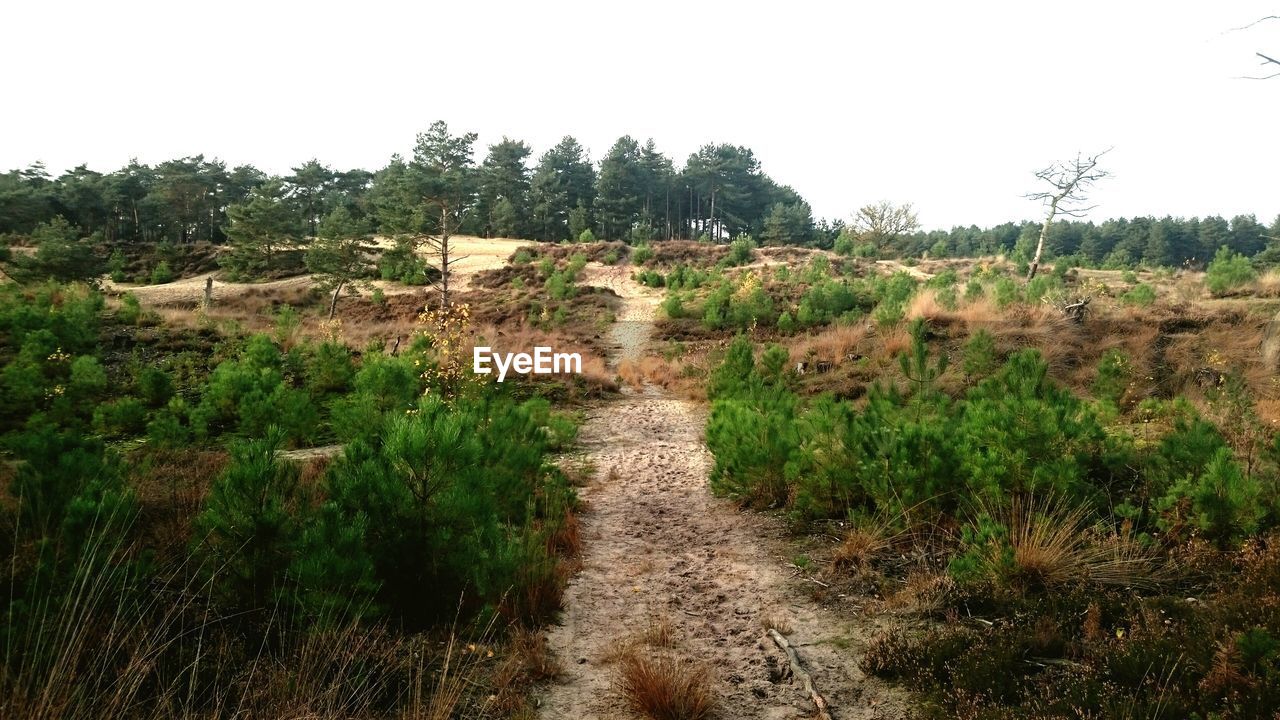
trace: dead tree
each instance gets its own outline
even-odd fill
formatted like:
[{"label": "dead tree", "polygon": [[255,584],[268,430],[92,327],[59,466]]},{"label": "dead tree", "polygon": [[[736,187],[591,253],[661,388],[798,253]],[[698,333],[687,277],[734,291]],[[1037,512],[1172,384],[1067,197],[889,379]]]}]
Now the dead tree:
[{"label": "dead tree", "polygon": [[[1243,76],[1239,79],[1260,80],[1269,80],[1280,76],[1280,70],[1275,69],[1280,67],[1280,60],[1279,60],[1261,52],[1255,52],[1256,57],[1261,58],[1261,65],[1275,71],[1265,75]],[[1232,29],[1232,31],[1241,31],[1249,29],[1261,23],[1276,20],[1280,20],[1280,16],[1271,15],[1261,18],[1247,25]]]},{"label": "dead tree", "polygon": [[1048,212],[1042,226],[1033,260],[1029,267],[1027,279],[1032,280],[1038,271],[1049,230],[1054,219],[1059,214],[1075,217],[1081,217],[1096,206],[1084,206],[1085,192],[1097,181],[1109,176],[1108,172],[1097,168],[1098,160],[1109,150],[1087,157],[1078,153],[1074,160],[1066,163],[1056,163],[1035,173],[1036,178],[1048,184],[1052,189],[1025,195],[1031,199],[1042,201],[1046,205]]}]

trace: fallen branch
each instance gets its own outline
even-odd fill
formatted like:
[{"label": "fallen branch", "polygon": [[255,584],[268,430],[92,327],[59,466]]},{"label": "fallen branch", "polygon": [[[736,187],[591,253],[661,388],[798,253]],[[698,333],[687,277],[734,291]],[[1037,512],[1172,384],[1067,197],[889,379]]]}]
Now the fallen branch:
[{"label": "fallen branch", "polygon": [[808,693],[816,707],[818,720],[832,720],[827,702],[818,692],[815,687],[811,676],[804,668],[795,649],[790,644],[785,637],[773,629],[769,629],[768,633],[775,644],[787,654],[793,676],[800,679],[804,688]]}]

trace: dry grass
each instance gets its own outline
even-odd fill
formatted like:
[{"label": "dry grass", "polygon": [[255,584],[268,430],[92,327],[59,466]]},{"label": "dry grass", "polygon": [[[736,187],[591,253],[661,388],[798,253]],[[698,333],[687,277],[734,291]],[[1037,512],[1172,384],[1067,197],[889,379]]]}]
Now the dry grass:
[{"label": "dry grass", "polygon": [[637,389],[643,388],[646,384],[658,386],[664,388],[669,388],[677,381],[677,373],[671,363],[660,357],[646,356],[638,360],[625,360],[618,365],[618,376],[628,385]]},{"label": "dry grass", "polygon": [[792,346],[790,355],[793,360],[805,359],[822,360],[837,363],[845,360],[848,355],[855,352],[858,347],[867,337],[866,327],[862,325],[841,325],[837,324],[829,327],[818,333],[800,340]]},{"label": "dry grass", "polygon": [[670,619],[665,616],[651,619],[645,629],[639,636],[639,641],[650,647],[661,648],[673,648],[676,643],[677,631]]},{"label": "dry grass", "polygon": [[924,615],[935,614],[948,606],[948,601],[956,587],[955,581],[948,572],[921,565],[914,568],[908,573],[901,588],[885,599],[885,608],[907,611]]},{"label": "dry grass", "polygon": [[[1012,555],[1009,582],[1023,589],[1042,589],[1082,582],[1121,587],[1151,587],[1157,583],[1157,570],[1153,556],[1127,536],[1114,533],[1102,533],[1091,528],[1088,521],[1090,513],[1086,506],[1071,504],[1055,497],[1035,498],[1016,497],[1003,509],[983,509],[986,514],[1000,519],[1008,530],[1008,542]],[[991,570],[999,572],[1004,550],[994,545],[988,549],[987,561]]]},{"label": "dry grass", "polygon": [[1267,271],[1257,279],[1253,285],[1251,294],[1261,297],[1270,298],[1280,297],[1280,269],[1273,268]]},{"label": "dry grass", "polygon": [[707,668],[685,659],[664,654],[650,654],[637,650],[624,654],[619,662],[616,688],[634,710],[653,720],[703,720],[715,716],[716,702]]},{"label": "dry grass", "polygon": [[872,523],[850,529],[845,534],[844,538],[834,551],[832,557],[832,564],[835,569],[845,571],[863,571],[870,568],[874,560],[892,546],[894,538],[889,532],[888,524]]},{"label": "dry grass", "polygon": [[904,316],[906,320],[913,320],[919,318],[932,321],[949,312],[939,304],[935,290],[927,289],[917,293],[909,302],[906,307]]}]

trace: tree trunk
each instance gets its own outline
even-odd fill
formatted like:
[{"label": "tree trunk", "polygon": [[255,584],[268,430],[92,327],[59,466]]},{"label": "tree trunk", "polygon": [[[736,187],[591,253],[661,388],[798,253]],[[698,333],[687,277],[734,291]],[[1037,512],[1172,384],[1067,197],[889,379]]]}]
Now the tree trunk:
[{"label": "tree trunk", "polygon": [[336,305],[341,291],[346,281],[344,280],[338,283],[332,296],[327,320],[332,321],[334,318],[336,310]]},{"label": "tree trunk", "polygon": [[440,245],[441,267],[441,309],[449,308],[450,303],[449,278],[450,274],[449,261],[449,239],[448,212],[446,207],[442,205],[441,210],[441,238]]},{"label": "tree trunk", "polygon": [[1028,281],[1034,279],[1041,261],[1042,255],[1048,232],[1057,210],[1058,199],[1056,197],[1051,203],[1048,215],[1042,226],[1034,257],[1029,267],[1027,278]]},{"label": "tree trunk", "polygon": [[709,222],[713,233],[712,242],[719,243],[719,235],[717,228],[715,211],[716,197],[716,189],[713,187],[711,194],[710,203]]}]

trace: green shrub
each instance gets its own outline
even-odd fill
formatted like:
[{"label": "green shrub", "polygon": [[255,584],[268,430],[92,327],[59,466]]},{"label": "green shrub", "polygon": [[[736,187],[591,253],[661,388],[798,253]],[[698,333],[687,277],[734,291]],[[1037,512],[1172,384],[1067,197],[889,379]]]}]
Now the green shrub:
[{"label": "green shrub", "polygon": [[780,331],[787,334],[791,334],[795,332],[797,328],[797,323],[789,311],[784,311],[779,316],[777,322],[777,326]]},{"label": "green shrub", "polygon": [[754,257],[755,243],[750,237],[744,235],[733,240],[730,244],[730,249],[725,261],[729,266],[738,266],[750,263]]},{"label": "green shrub", "polygon": [[1138,278],[1135,272],[1131,270],[1125,270],[1122,274],[1122,281],[1128,284],[1132,285],[1138,283]]},{"label": "green shrub", "polygon": [[1097,376],[1092,387],[1092,392],[1096,398],[1107,401],[1119,407],[1132,379],[1132,368],[1128,357],[1118,349],[1110,349],[1104,353],[1099,362]]},{"label": "green shrub", "polygon": [[121,305],[117,313],[117,318],[123,323],[129,325],[136,325],[141,317],[142,313],[140,302],[135,294],[130,292],[126,292],[121,297]]},{"label": "green shrub", "polygon": [[146,430],[149,442],[163,448],[174,448],[183,446],[191,441],[192,432],[188,422],[189,410],[184,400],[180,397],[173,397],[165,407],[159,410],[147,425]]},{"label": "green shrub", "polygon": [[653,256],[653,248],[647,243],[636,246],[633,250],[630,255],[631,262],[636,265],[642,265],[649,261]]},{"label": "green shrub", "polygon": [[590,228],[586,228],[578,235],[577,240],[580,243],[592,243],[596,241],[596,237]]},{"label": "green shrub", "polygon": [[150,407],[159,407],[166,404],[174,394],[174,385],[171,376],[160,368],[147,366],[138,371],[136,382],[138,393],[146,404]]},{"label": "green shrub", "polygon": [[1157,506],[1164,513],[1160,525],[1164,528],[1175,527],[1183,522],[1189,522],[1209,537],[1223,544],[1238,542],[1257,533],[1266,514],[1263,504],[1263,487],[1256,478],[1246,475],[1235,460],[1229,448],[1221,447],[1215,453],[1202,472],[1194,476],[1189,475],[1174,484]]},{"label": "green shrub", "polygon": [[850,256],[854,254],[854,250],[857,242],[855,238],[845,230],[841,231],[834,241],[833,248],[834,252],[843,256]]},{"label": "green shrub", "polygon": [[136,508],[132,495],[125,486],[117,457],[105,450],[101,442],[79,435],[76,431],[41,425],[7,437],[5,444],[19,462],[9,489],[18,502],[19,529],[33,538],[54,540],[68,557],[75,558],[83,544],[97,531],[125,524],[131,520]]},{"label": "green shrub", "polygon": [[305,505],[300,491],[298,466],[280,461],[277,454],[284,439],[284,433],[272,426],[261,439],[232,442],[230,464],[212,486],[204,506],[196,521],[197,533],[196,552],[206,559],[206,567],[216,569],[212,583],[223,599],[233,607],[249,610],[270,608],[288,597],[285,582],[286,572],[294,558],[302,528],[306,526]]},{"label": "green shrub", "polygon": [[150,279],[151,284],[162,284],[171,282],[174,278],[173,273],[169,265],[166,261],[162,260],[151,270]]},{"label": "green shrub", "polygon": [[985,293],[985,288],[981,281],[974,279],[970,279],[966,285],[965,289],[964,298],[966,302],[974,302],[981,299]]},{"label": "green shrub", "polygon": [[1246,257],[1223,246],[1218,251],[1206,270],[1206,283],[1213,295],[1221,295],[1231,290],[1253,282],[1256,278],[1256,273]]},{"label": "green shrub", "polygon": [[309,348],[306,366],[306,381],[308,389],[315,395],[339,394],[346,391],[350,386],[355,374],[351,353],[344,344],[332,342],[325,342]]},{"label": "green shrub", "polygon": [[123,397],[101,403],[94,410],[93,423],[96,431],[107,437],[125,437],[139,434],[145,429],[147,421],[146,407],[141,400],[131,397]]},{"label": "green shrub", "polygon": [[457,615],[460,601],[467,610],[497,604],[505,597],[519,615],[545,612],[531,583],[547,583],[548,540],[542,531],[553,532],[572,498],[561,477],[546,466],[547,437],[531,411],[493,397],[490,401],[461,397],[449,404],[434,396],[424,398],[414,414],[396,414],[388,420],[376,443],[354,441],[326,478],[326,494],[335,506],[335,519],[368,518],[360,545],[373,563],[379,587],[377,603],[414,626]]},{"label": "green shrub", "polygon": [[971,494],[998,498],[1005,494],[1050,491],[1061,498],[1088,495],[1090,480],[1104,486],[1114,470],[1110,465],[1113,458],[1105,432],[1085,404],[1047,379],[1047,366],[1036,350],[1025,350],[1014,353],[996,374],[965,394],[956,440],[962,449],[959,467],[966,477]]},{"label": "green shrub", "polygon": [[994,339],[990,333],[984,329],[979,329],[966,342],[963,348],[963,358],[962,367],[965,373],[969,378],[978,379],[988,377],[998,366],[997,352]]},{"label": "green shrub", "polygon": [[997,307],[1003,308],[1011,304],[1022,300],[1022,294],[1017,282],[1007,277],[999,277],[994,284],[994,297]]},{"label": "green shrub", "polygon": [[1154,288],[1148,284],[1142,283],[1135,286],[1120,296],[1121,300],[1128,304],[1142,306],[1149,306],[1155,302],[1156,298],[1156,293]]},{"label": "green shrub", "polygon": [[125,267],[127,262],[124,253],[120,248],[115,248],[109,257],[107,265],[109,274],[113,282],[118,283],[124,282],[126,277],[125,272]]},{"label": "green shrub", "polygon": [[515,265],[522,265],[529,264],[532,260],[532,255],[528,250],[521,248],[515,252],[512,258],[512,263]]},{"label": "green shrub", "polygon": [[673,292],[668,294],[666,298],[661,302],[661,307],[666,317],[672,319],[678,319],[686,317],[687,313],[684,304],[684,299],[682,294]]}]

